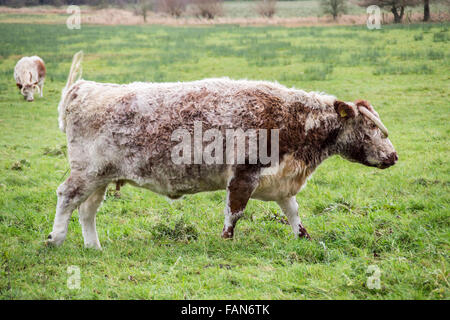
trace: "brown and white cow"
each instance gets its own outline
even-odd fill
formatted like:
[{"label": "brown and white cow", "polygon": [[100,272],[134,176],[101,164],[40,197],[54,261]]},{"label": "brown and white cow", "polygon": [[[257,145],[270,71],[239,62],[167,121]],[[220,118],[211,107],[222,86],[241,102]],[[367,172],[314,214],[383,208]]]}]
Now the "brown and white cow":
[{"label": "brown and white cow", "polygon": [[[227,189],[224,226],[221,237],[232,239],[236,223],[241,216],[250,198],[277,202],[287,217],[295,236],[310,238],[299,217],[296,195],[320,163],[332,155],[340,155],[348,160],[379,168],[386,168],[397,163],[397,153],[387,137],[388,133],[374,109],[368,102],[360,100],[353,103],[341,101],[332,96],[288,88],[273,82],[221,79],[208,79],[194,82],[160,83],[105,84],[75,79],[80,67],[82,56],[79,52],[75,57],[59,106],[59,127],[67,136],[71,176],[57,188],[58,199],[53,229],[47,240],[49,244],[59,245],[64,241],[72,211],[78,207],[85,247],[101,248],[97,234],[95,221],[96,211],[102,202],[108,183],[129,183],[176,199],[185,194]],[[279,129],[278,154],[280,161],[273,172],[262,163],[220,164],[175,164],[172,157],[174,147],[179,143],[173,139],[173,132],[181,127],[194,135],[194,127],[200,121],[204,129],[217,128],[222,131],[229,129]]]},{"label": "brown and white cow", "polygon": [[46,68],[44,62],[40,57],[36,56],[30,57],[24,57],[19,60],[16,65],[14,71],[14,77],[17,86],[20,90],[25,99],[30,102],[34,100],[34,91],[37,90],[43,98],[43,88],[46,72]]}]

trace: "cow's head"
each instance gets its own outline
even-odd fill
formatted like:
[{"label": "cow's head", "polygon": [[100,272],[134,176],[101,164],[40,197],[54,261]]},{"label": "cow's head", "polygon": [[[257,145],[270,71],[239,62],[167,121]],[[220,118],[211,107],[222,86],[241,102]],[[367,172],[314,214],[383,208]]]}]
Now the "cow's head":
[{"label": "cow's head", "polygon": [[16,84],[20,90],[25,99],[30,102],[34,100],[34,93],[36,89],[40,93],[40,89],[37,82],[33,83],[33,77],[31,72],[29,72],[29,80],[25,80],[26,83],[16,83]]},{"label": "cow's head", "polygon": [[34,99],[34,94],[35,90],[40,91],[40,89],[37,83],[33,84],[28,84],[24,85],[17,83],[18,88],[20,89],[21,93],[27,101],[32,102]]},{"label": "cow's head", "polygon": [[338,101],[334,102],[334,107],[342,123],[342,129],[339,134],[337,141],[339,148],[339,154],[350,161],[357,162],[369,166],[377,167],[383,169],[387,168],[395,164],[398,159],[397,154],[392,144],[388,138],[388,131],[381,121],[378,114],[367,101],[359,100],[354,103],[349,103]]}]

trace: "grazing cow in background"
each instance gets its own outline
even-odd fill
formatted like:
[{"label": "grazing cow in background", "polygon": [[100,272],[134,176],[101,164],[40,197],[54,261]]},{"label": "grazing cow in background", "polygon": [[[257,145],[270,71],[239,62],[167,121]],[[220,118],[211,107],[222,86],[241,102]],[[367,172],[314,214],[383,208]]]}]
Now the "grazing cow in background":
[{"label": "grazing cow in background", "polygon": [[34,91],[37,90],[39,91],[41,97],[43,97],[43,88],[46,72],[44,61],[40,57],[36,56],[30,57],[24,57],[19,60],[16,65],[14,71],[14,77],[17,86],[20,90],[25,99],[30,102],[34,100]]},{"label": "grazing cow in background", "polygon": [[[71,173],[67,180],[57,188],[58,200],[53,228],[46,243],[60,245],[65,239],[72,211],[78,207],[85,247],[101,248],[96,230],[95,217],[109,183],[129,183],[173,198],[204,191],[227,190],[223,238],[233,238],[235,224],[241,216],[250,198],[277,202],[287,217],[295,236],[310,238],[299,217],[296,195],[320,163],[330,156],[339,155],[351,161],[383,169],[396,164],[397,155],[389,139],[387,130],[373,108],[367,101],[359,100],[354,103],[341,101],[332,96],[288,88],[276,83],[256,81],[221,79],[208,79],[194,82],[160,83],[105,84],[75,79],[81,68],[82,52],[76,54],[58,107],[60,128],[67,136]],[[173,161],[173,152],[178,143],[174,141],[173,133],[180,128],[193,135],[198,122],[206,129],[215,128],[224,132],[229,129],[239,129],[246,131],[252,129],[278,129],[278,164],[274,170],[259,162],[251,164],[248,160],[241,164],[216,163],[188,163],[178,164]],[[246,153],[246,160],[252,155]]]}]

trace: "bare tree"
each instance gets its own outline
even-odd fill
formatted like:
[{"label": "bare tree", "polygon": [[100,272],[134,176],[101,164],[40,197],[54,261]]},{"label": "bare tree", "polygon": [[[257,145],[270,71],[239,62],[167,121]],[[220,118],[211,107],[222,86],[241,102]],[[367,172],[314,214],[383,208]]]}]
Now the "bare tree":
[{"label": "bare tree", "polygon": [[223,1],[221,0],[192,0],[194,7],[194,13],[197,17],[201,17],[209,19],[214,19],[215,16],[218,16],[223,14]]},{"label": "bare tree", "polygon": [[386,7],[390,10],[394,17],[394,23],[401,23],[405,12],[405,8],[409,6],[415,6],[419,4],[422,0],[361,0],[358,4],[363,7],[367,7],[371,5],[376,5],[380,7]]},{"label": "bare tree", "polygon": [[276,12],[276,10],[277,0],[262,0],[258,2],[257,2],[255,7],[255,11],[261,16],[271,18]]},{"label": "bare tree", "polygon": [[159,10],[160,10],[169,14],[175,17],[180,17],[186,9],[187,3],[188,5],[188,0],[159,0],[158,3]]},{"label": "bare tree", "polygon": [[322,10],[324,14],[329,14],[333,16],[333,20],[336,20],[339,15],[345,13],[346,9],[345,0],[321,0],[321,4]]},{"label": "bare tree", "polygon": [[137,11],[139,12],[139,14],[143,16],[144,23],[145,21],[146,23],[147,16],[147,12],[153,9],[154,2],[152,1],[154,0],[139,0]]}]

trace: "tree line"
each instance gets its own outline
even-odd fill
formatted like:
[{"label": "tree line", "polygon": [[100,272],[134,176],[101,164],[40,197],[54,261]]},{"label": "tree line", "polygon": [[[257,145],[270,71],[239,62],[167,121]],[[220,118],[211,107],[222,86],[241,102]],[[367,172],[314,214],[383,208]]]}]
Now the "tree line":
[{"label": "tree line", "polygon": [[[223,13],[222,3],[224,0],[0,0],[0,6],[16,7],[46,5],[56,6],[69,5],[87,5],[99,7],[116,6],[120,7],[131,6],[136,7],[146,20],[147,11],[154,10],[160,10],[174,16],[180,16],[184,11],[189,3],[194,4],[197,8],[198,16],[210,19]],[[394,23],[401,23],[407,7],[423,6],[423,21],[430,21],[430,2],[441,2],[449,4],[450,0],[356,0],[357,4],[363,7],[367,7],[371,5],[376,5],[392,13],[394,18]],[[348,0],[320,0],[323,13],[331,15],[336,20],[339,15],[346,13],[347,9]],[[256,1],[256,11],[262,16],[270,18],[276,13],[276,6],[277,0],[260,0]],[[227,1],[237,1],[235,0],[225,0]]]},{"label": "tree line", "polygon": [[17,7],[29,6],[48,5],[54,6],[71,5],[91,5],[93,6],[106,5],[123,6],[129,4],[138,4],[140,0],[0,0],[0,5],[4,6]]},{"label": "tree line", "polygon": [[[394,23],[401,23],[403,19],[405,12],[405,8],[410,7],[423,6],[423,21],[429,21],[431,16],[430,15],[430,2],[433,0],[360,0],[356,2],[359,6],[363,7],[367,7],[372,5],[376,5],[392,13],[394,17]],[[322,9],[324,13],[332,15],[335,21],[339,15],[346,13],[347,9],[347,5],[348,1],[344,0],[321,0]],[[445,3],[448,5],[450,1],[448,0],[434,0],[432,1]]]}]

